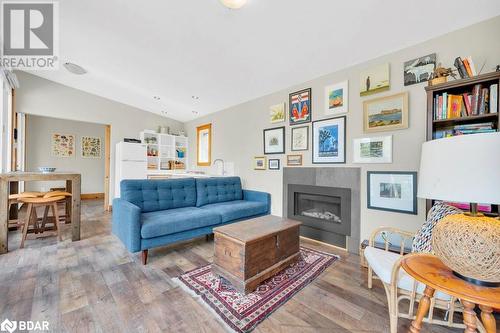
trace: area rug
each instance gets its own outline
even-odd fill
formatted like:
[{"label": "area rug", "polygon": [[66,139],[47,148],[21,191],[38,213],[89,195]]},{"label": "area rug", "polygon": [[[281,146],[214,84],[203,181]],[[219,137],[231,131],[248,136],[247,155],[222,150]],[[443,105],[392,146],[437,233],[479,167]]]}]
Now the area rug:
[{"label": "area rug", "polygon": [[176,279],[178,284],[211,310],[227,327],[236,332],[250,332],[262,321],[299,291],[311,282],[338,258],[337,256],[307,248],[301,247],[301,259],[259,285],[255,291],[245,296],[234,289],[228,281],[212,273],[210,264],[195,269],[181,275]]}]

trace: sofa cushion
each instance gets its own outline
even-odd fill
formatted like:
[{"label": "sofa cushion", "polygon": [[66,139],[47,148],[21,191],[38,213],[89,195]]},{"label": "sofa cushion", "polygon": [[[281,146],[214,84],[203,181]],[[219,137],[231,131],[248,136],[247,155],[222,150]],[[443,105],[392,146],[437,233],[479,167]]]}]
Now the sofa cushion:
[{"label": "sofa cushion", "polygon": [[183,207],[195,206],[196,202],[196,184],[194,178],[185,178],[181,179],[145,180],[123,180],[120,186],[121,198],[132,203],[141,208],[141,212],[150,212]]},{"label": "sofa cushion", "polygon": [[209,204],[243,199],[241,181],[239,177],[214,177],[210,178],[196,178],[196,185],[197,197],[196,206],[199,207]]},{"label": "sofa cushion", "polygon": [[221,217],[217,213],[193,207],[187,207],[183,208],[179,208],[145,213],[141,215],[142,228],[141,226],[141,235],[144,239],[167,235],[180,232],[204,227],[214,225],[221,223]]},{"label": "sofa cushion", "polygon": [[268,213],[268,206],[265,202],[250,201],[240,200],[231,201],[211,204],[200,207],[200,209],[212,213],[216,213],[220,215],[223,223],[243,218]]}]

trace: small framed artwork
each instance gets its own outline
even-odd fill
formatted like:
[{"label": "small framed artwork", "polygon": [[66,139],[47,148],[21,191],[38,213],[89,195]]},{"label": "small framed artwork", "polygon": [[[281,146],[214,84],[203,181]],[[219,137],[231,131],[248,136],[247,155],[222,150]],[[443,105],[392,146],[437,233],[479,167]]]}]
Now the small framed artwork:
[{"label": "small framed artwork", "polygon": [[348,80],[338,84],[332,85],[325,87],[325,114],[329,115],[346,113],[348,110]]},{"label": "small framed artwork", "polygon": [[268,162],[268,166],[269,170],[280,170],[280,159],[269,159]]},{"label": "small framed artwork", "polygon": [[404,86],[412,85],[430,80],[435,69],[436,65],[436,53],[435,53],[424,56],[404,62]]},{"label": "small framed artwork", "polygon": [[51,138],[51,150],[52,156],[65,158],[69,157],[73,157],[75,152],[75,135],[70,134],[52,133]]},{"label": "small framed artwork", "polygon": [[287,155],[287,166],[301,166],[302,164],[302,156],[301,154],[297,154],[295,155]]},{"label": "small framed artwork", "polygon": [[310,87],[306,89],[289,94],[289,121],[290,125],[293,125],[310,122],[312,118],[312,91]]},{"label": "small framed artwork", "polygon": [[266,162],[267,158],[264,156],[257,156],[255,157],[254,158],[254,170],[266,170]]},{"label": "small framed artwork", "polygon": [[367,208],[372,209],[396,212],[408,214],[417,215],[417,172],[405,172],[367,171]]},{"label": "small framed artwork", "polygon": [[309,133],[309,126],[300,126],[302,127],[297,127],[291,128],[291,150],[294,151],[302,151],[307,150],[309,149],[308,145]]},{"label": "small framed artwork", "polygon": [[264,154],[285,154],[285,127],[283,126],[281,127],[271,128],[263,130],[264,148]]},{"label": "small framed artwork", "polygon": [[286,114],[285,110],[286,104],[287,103],[280,103],[269,107],[271,108],[270,109],[270,122],[272,123],[276,123],[285,122]]},{"label": "small framed artwork", "polygon": [[364,132],[372,132],[396,130],[408,128],[408,92],[404,92],[393,95],[369,100],[363,102],[363,122]]},{"label": "small framed artwork", "polygon": [[387,136],[374,137],[364,138],[358,138],[353,140],[353,163],[392,163],[392,134]]},{"label": "small framed artwork", "polygon": [[83,136],[81,139],[81,157],[84,158],[94,158],[98,159],[101,158],[101,138],[99,137],[93,137]]},{"label": "small framed artwork", "polygon": [[360,77],[360,96],[365,96],[389,90],[390,86],[389,63],[379,65],[365,70],[361,72]]},{"label": "small framed artwork", "polygon": [[312,162],[317,164],[326,163],[345,163],[345,158],[346,154],[345,150],[346,130],[345,132],[346,116],[326,119],[313,122],[312,155]]}]

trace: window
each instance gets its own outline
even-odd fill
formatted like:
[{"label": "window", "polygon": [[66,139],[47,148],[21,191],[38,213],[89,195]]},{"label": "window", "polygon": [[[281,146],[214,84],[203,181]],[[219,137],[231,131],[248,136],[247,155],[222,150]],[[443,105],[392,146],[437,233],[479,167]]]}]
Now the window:
[{"label": "window", "polygon": [[211,166],[211,124],[207,124],[197,127],[197,166]]}]

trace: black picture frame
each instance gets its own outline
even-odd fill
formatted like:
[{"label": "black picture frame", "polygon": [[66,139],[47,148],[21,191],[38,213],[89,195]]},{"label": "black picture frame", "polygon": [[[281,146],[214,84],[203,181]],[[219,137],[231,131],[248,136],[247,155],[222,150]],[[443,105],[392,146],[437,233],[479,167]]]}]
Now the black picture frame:
[{"label": "black picture frame", "polygon": [[[280,159],[268,159],[268,169],[271,170],[280,170]],[[278,168],[271,167],[271,161],[277,161],[278,166],[276,167]]]},{"label": "black picture frame", "polygon": [[[289,121],[289,125],[292,126],[300,124],[308,123],[312,121],[312,88],[308,88],[293,92],[289,94],[289,101],[288,106],[289,110],[288,113]],[[299,121],[293,121],[292,112],[293,109],[292,96],[299,94],[304,92],[308,92],[309,104],[309,116],[307,120]]]},{"label": "black picture frame", "polygon": [[[400,213],[414,215],[418,214],[417,186],[417,172],[413,171],[367,171],[367,208],[370,209]],[[372,205],[371,190],[371,176],[376,174],[397,175],[407,175],[412,177],[412,194],[413,194],[412,198],[413,202],[412,206],[412,210],[404,210],[382,207]]]},{"label": "black picture frame", "polygon": [[[292,151],[305,151],[309,150],[309,125],[307,125],[303,126],[291,127],[290,140],[291,147],[290,145],[291,152]],[[307,129],[306,140],[307,140],[306,147],[305,149],[293,149],[293,145],[294,139],[293,141],[294,135],[294,131],[296,130],[303,129],[301,128],[305,128]]]},{"label": "black picture frame", "polygon": [[[346,138],[347,126],[346,117],[345,115],[343,116],[335,117],[318,120],[312,122],[312,134],[311,143],[312,141],[311,158],[312,164],[345,164],[346,162]],[[343,157],[343,161],[337,162],[328,162],[330,161],[321,162],[315,161],[315,145],[314,136],[315,138],[314,127],[315,123],[325,122],[326,121],[332,120],[334,119],[343,119],[344,134],[343,137],[344,142]]]},{"label": "black picture frame", "polygon": [[[285,152],[285,143],[286,145],[285,138],[285,126],[279,126],[281,127],[276,127],[264,129],[263,132],[263,150],[265,155],[280,154],[284,154]],[[282,151],[276,152],[266,152],[266,132],[270,131],[274,131],[272,130],[281,130],[282,134],[283,147]]]}]

